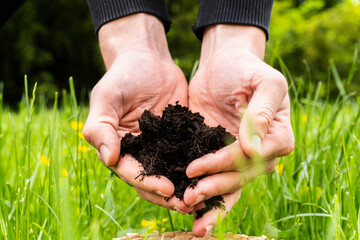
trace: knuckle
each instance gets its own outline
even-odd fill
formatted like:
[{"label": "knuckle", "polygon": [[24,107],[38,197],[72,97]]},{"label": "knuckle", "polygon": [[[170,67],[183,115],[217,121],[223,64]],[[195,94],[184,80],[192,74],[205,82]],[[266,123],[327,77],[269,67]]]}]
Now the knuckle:
[{"label": "knuckle", "polygon": [[139,190],[138,188],[134,188],[139,196],[140,198],[145,199],[145,194],[144,196],[143,191]]},{"label": "knuckle", "polygon": [[281,92],[286,93],[288,90],[288,86],[286,78],[278,71],[277,70],[273,77],[271,81],[271,84],[276,86]]},{"label": "knuckle", "polygon": [[238,176],[235,184],[231,187],[230,192],[231,193],[235,193],[237,191],[248,182],[249,182],[249,181],[248,177],[244,175],[243,176],[239,176],[241,175],[237,173]]},{"label": "knuckle", "polygon": [[238,155],[234,155],[236,154],[234,153],[229,152],[227,149],[223,149],[219,151],[221,151],[221,156],[219,153],[219,159],[217,162],[216,168],[216,172],[221,172],[225,170],[235,170],[236,168],[236,160],[238,159]]},{"label": "knuckle", "polygon": [[85,125],[82,131],[82,133],[84,137],[87,141],[89,141],[92,135],[92,129],[89,125]]},{"label": "knuckle", "polygon": [[276,164],[277,160],[276,158],[271,160],[270,160],[267,165],[266,172],[266,174],[272,173],[276,168]]},{"label": "knuckle", "polygon": [[98,82],[93,88],[91,91],[91,92],[90,96],[93,97],[99,94],[100,92],[101,94],[101,88],[100,90],[101,86]]},{"label": "knuckle", "polygon": [[95,99],[105,97],[113,93],[113,87],[108,86],[108,84],[104,84],[101,79],[93,88],[91,91],[91,99]]},{"label": "knuckle", "polygon": [[285,155],[287,155],[291,153],[295,148],[295,140],[293,136],[292,136],[289,141],[289,143],[286,148],[285,151]]},{"label": "knuckle", "polygon": [[257,113],[255,121],[256,121],[256,125],[261,127],[263,130],[267,130],[267,128],[271,125],[273,118],[273,114],[274,116],[273,110],[269,107],[261,109],[262,110]]},{"label": "knuckle", "polygon": [[151,187],[147,187],[147,184],[143,182],[147,181],[146,180],[146,176],[144,179],[140,180],[140,179],[136,182],[137,188],[142,189],[140,190],[145,190],[145,189],[149,191],[153,192],[153,188],[152,190]]}]

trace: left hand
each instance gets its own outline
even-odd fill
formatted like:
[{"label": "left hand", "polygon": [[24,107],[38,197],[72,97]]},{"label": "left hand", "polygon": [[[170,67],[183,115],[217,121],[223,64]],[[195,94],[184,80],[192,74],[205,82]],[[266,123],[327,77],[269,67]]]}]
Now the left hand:
[{"label": "left hand", "polygon": [[218,212],[224,217],[240,198],[242,186],[252,179],[261,174],[272,172],[276,165],[276,158],[291,153],[294,147],[294,138],[290,121],[290,101],[287,92],[287,82],[282,74],[263,62],[263,58],[266,40],[263,31],[257,28],[246,26],[220,25],[210,26],[205,32],[199,68],[189,85],[189,107],[194,112],[200,112],[205,118],[206,123],[211,126],[221,125],[238,138],[236,142],[212,154],[208,154],[192,162],[187,169],[187,176],[191,178],[204,176],[195,188],[186,190],[184,200],[187,205],[194,206],[196,211],[204,206],[204,201],[220,194],[225,201],[226,212],[220,209],[213,209],[200,218],[194,220],[193,233],[198,236],[203,236],[216,226]]}]

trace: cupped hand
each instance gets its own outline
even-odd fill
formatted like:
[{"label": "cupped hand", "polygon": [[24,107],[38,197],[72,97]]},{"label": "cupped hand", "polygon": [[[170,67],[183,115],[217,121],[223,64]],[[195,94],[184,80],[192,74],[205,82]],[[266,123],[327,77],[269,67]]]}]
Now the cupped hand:
[{"label": "cupped hand", "polygon": [[[195,206],[195,210],[204,207],[204,201],[214,196],[224,196],[226,211],[219,209],[213,209],[200,218],[194,220],[193,231],[195,235],[202,236],[216,226],[218,212],[224,217],[240,198],[242,186],[252,179],[261,174],[272,172],[276,165],[276,158],[290,153],[294,147],[294,139],[290,121],[290,103],[287,91],[287,83],[282,74],[262,61],[265,42],[265,37],[262,31],[253,27],[241,27],[235,30],[228,26],[221,30],[215,26],[205,33],[199,68],[189,85],[189,106],[192,111],[201,113],[205,118],[206,123],[212,126],[220,125],[237,137],[237,141],[215,153],[206,155],[192,162],[187,169],[187,176],[191,178],[204,176],[195,188],[186,190],[184,200],[187,205]],[[224,33],[225,38],[216,37],[214,35]],[[242,32],[236,41],[236,31]],[[253,46],[254,42],[258,42],[259,46]],[[228,33],[231,37],[226,39]]]},{"label": "cupped hand", "polygon": [[[192,208],[185,205],[183,201],[173,197],[174,187],[171,181],[164,177],[158,178],[154,176],[144,177],[141,181],[136,178],[142,169],[140,165],[135,159],[128,155],[120,159],[120,142],[126,133],[140,134],[138,120],[145,109],[159,115],[168,104],[173,104],[178,101],[183,105],[188,106],[188,85],[182,72],[173,62],[167,48],[164,30],[160,21],[150,15],[138,14],[111,23],[116,25],[103,27],[99,34],[100,44],[107,69],[106,73],[93,89],[91,95],[89,114],[83,132],[85,139],[97,149],[99,159],[114,170],[121,179],[135,188],[141,198],[161,206],[182,212],[191,212]],[[147,35],[149,31],[142,31],[144,25],[153,30],[155,34],[158,29],[159,33],[157,37],[164,36],[159,40]],[[131,21],[130,27],[137,29],[133,32],[124,30],[129,24],[122,24],[124,20]],[[131,36],[136,35],[133,41],[122,38]],[[127,36],[113,36],[117,33],[127,34]],[[171,197],[167,202],[164,197]],[[130,45],[122,44],[131,41]],[[165,38],[165,43],[161,44]]]}]

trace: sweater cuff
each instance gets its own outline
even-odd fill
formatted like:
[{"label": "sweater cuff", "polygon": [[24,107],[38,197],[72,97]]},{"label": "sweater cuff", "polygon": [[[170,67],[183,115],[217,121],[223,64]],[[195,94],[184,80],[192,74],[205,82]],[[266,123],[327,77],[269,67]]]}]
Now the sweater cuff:
[{"label": "sweater cuff", "polygon": [[88,5],[91,13],[95,28],[96,34],[98,34],[99,29],[105,24],[113,20],[133,14],[138,13],[148,13],[153,15],[159,18],[164,24],[165,32],[168,32],[170,27],[171,21],[167,13],[166,8],[165,1],[163,0],[125,0],[87,0]]},{"label": "sweater cuff", "polygon": [[265,33],[268,41],[269,35],[269,28],[272,8],[274,0],[200,0],[199,10],[198,15],[197,23],[193,26],[193,30],[198,39],[202,40],[205,27],[216,24],[227,24],[250,25],[255,26],[261,28]]}]

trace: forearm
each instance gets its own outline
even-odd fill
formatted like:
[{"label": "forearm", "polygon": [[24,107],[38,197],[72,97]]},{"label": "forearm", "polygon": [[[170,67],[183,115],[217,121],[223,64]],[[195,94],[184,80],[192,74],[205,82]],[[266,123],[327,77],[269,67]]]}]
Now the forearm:
[{"label": "forearm", "polygon": [[156,17],[152,15],[144,13],[138,13],[112,21],[102,26],[99,31],[99,42],[104,61],[107,68],[109,68],[118,55],[124,52],[135,50],[147,52],[150,51],[159,55],[159,57],[166,58],[170,58],[170,55],[166,39],[164,27],[161,21]]},{"label": "forearm", "polygon": [[266,36],[264,32],[260,28],[252,26],[235,25],[223,24],[218,24],[210,26],[205,29],[204,34],[201,52],[200,65],[218,53],[220,53],[226,49],[234,48],[239,49],[244,49],[244,51],[248,51],[256,55],[258,58],[263,59],[265,52]]}]

